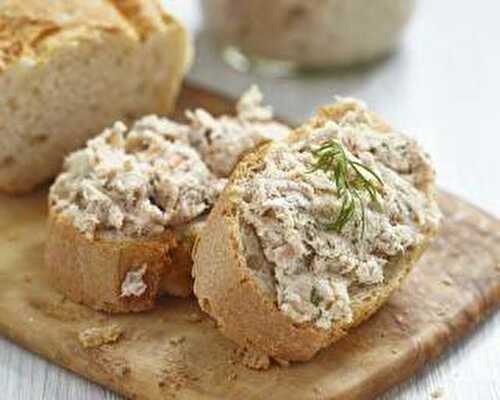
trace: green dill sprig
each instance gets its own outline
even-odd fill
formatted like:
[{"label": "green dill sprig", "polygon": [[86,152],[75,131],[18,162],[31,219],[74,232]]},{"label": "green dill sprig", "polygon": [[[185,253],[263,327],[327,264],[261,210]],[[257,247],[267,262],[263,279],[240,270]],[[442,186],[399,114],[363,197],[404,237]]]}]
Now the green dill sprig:
[{"label": "green dill sprig", "polygon": [[316,160],[312,167],[311,172],[319,170],[324,171],[335,184],[339,195],[342,199],[341,209],[333,222],[326,225],[327,229],[340,233],[348,222],[360,214],[362,230],[361,231],[361,238],[365,234],[366,216],[365,205],[362,199],[362,193],[368,193],[371,202],[379,204],[378,197],[382,190],[383,182],[379,176],[371,169],[365,165],[348,157],[342,144],[335,140],[329,140],[322,145],[317,149],[313,150],[312,153]]}]

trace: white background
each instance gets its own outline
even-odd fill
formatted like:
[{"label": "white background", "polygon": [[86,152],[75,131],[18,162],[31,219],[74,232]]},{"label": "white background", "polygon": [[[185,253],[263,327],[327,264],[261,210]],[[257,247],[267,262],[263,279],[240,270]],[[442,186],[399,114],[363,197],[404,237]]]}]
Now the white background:
[{"label": "white background", "polygon": [[[500,217],[500,106],[499,102],[500,80],[500,3],[492,0],[474,2],[462,0],[420,0],[416,14],[399,52],[391,58],[371,68],[347,74],[303,79],[273,79],[238,73],[225,66],[207,39],[199,35],[196,61],[189,79],[236,97],[253,82],[258,83],[278,115],[299,122],[312,113],[316,106],[329,102],[335,94],[361,98],[394,125],[415,135],[436,160],[440,186],[464,197]],[[465,400],[500,399],[500,312],[477,328],[474,334],[454,347],[436,362],[428,366],[409,381],[386,394],[382,399],[431,399],[433,394],[442,393],[441,399]],[[115,399],[120,397],[26,352],[5,340],[0,339],[0,399],[18,400]],[[196,0],[165,0],[166,4],[196,32],[200,26],[200,17]]]}]

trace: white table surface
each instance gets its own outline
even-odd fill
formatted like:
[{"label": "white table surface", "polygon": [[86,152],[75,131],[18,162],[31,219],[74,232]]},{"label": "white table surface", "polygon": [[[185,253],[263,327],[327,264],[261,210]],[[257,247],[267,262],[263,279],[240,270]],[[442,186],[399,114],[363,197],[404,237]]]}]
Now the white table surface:
[{"label": "white table surface", "polygon": [[[399,53],[379,65],[353,73],[304,79],[273,79],[238,73],[223,64],[207,39],[199,37],[196,62],[190,74],[192,80],[232,95],[237,95],[252,83],[258,83],[277,113],[294,121],[300,121],[312,113],[316,106],[330,101],[335,94],[359,97],[397,126],[415,135],[436,160],[441,186],[466,198],[500,217],[500,103],[500,3],[493,0],[484,0],[474,3],[463,0],[419,0],[419,7]],[[405,399],[431,399],[440,394],[441,399],[465,400],[500,399],[500,313],[497,312],[464,341],[456,345],[437,361],[429,365],[410,380],[382,396],[382,400]],[[25,351],[4,339],[0,339],[0,400],[38,400],[120,399],[116,395]],[[165,0],[167,4],[194,30],[199,26],[200,18],[196,0]]]}]

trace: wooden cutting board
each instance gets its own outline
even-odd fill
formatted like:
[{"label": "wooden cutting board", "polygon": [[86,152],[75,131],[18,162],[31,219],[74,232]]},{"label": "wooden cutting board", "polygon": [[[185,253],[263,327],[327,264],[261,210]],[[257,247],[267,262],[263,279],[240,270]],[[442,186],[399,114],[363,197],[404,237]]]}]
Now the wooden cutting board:
[{"label": "wooden cutting board", "polygon": [[[235,345],[218,333],[213,322],[200,312],[194,299],[184,300],[164,298],[156,311],[133,315],[109,316],[70,302],[49,286],[43,262],[46,214],[46,190],[27,197],[19,198],[0,197],[0,332],[22,346],[62,366],[131,398],[144,399],[174,398],[179,399],[369,399],[407,378],[427,361],[435,357],[466,333],[500,303],[500,221],[453,196],[441,192],[439,199],[445,217],[442,232],[402,287],[374,317],[353,331],[349,336],[322,352],[312,362],[281,367],[275,365],[266,371],[252,371],[242,365]],[[233,103],[221,96],[193,87],[185,87],[179,108],[202,106],[216,113],[232,111]],[[107,328],[114,326],[123,333],[117,341],[92,348],[83,348],[79,335],[90,328]]]}]

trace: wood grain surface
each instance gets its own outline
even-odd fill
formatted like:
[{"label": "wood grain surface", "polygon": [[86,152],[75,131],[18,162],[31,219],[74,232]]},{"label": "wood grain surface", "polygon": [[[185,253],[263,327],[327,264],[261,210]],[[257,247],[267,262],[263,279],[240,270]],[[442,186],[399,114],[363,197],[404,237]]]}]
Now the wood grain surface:
[{"label": "wood grain surface", "polygon": [[[405,379],[467,332],[500,303],[500,222],[474,207],[448,194],[440,194],[440,204],[445,214],[442,232],[403,286],[375,316],[343,340],[322,352],[312,362],[285,367],[273,366],[269,371],[252,371],[242,365],[233,344],[219,334],[214,325],[198,308],[194,299],[184,300],[164,298],[156,311],[134,315],[109,316],[70,302],[49,285],[43,263],[46,214],[46,192],[42,191],[30,197],[20,198],[0,197],[0,332],[20,345],[86,377],[131,398],[146,399],[170,398],[185,399],[365,399],[373,397]],[[181,97],[180,109],[194,104],[223,113],[232,107],[232,102],[206,91],[187,86]],[[104,328],[117,325],[124,332],[117,342],[85,349],[78,335],[90,328]]]}]

